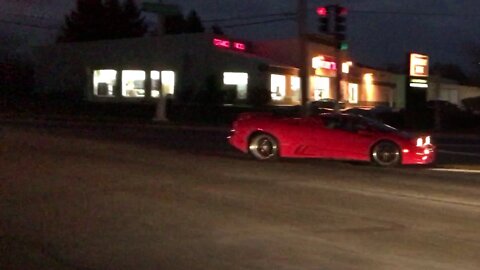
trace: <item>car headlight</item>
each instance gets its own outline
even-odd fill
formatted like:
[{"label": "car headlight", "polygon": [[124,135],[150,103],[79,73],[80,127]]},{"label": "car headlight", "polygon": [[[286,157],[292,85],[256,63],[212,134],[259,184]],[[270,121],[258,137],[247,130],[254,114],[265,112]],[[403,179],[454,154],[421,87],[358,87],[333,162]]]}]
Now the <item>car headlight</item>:
[{"label": "car headlight", "polygon": [[416,142],[416,146],[418,147],[422,147],[423,145],[423,139],[422,138],[418,138]]},{"label": "car headlight", "polygon": [[425,142],[424,145],[430,145],[431,143],[431,137],[430,136],[426,136],[425,138]]},{"label": "car headlight", "polygon": [[421,137],[417,138],[416,142],[416,146],[418,147],[422,147],[427,145],[431,145],[431,137],[429,136],[427,136],[423,138]]}]

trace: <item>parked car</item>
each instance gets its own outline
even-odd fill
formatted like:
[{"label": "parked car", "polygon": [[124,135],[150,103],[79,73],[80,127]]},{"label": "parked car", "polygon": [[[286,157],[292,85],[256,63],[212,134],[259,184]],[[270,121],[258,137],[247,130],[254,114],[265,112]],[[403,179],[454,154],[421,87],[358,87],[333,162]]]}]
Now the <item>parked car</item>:
[{"label": "parked car", "polygon": [[449,112],[447,113],[457,112],[461,111],[461,108],[459,106],[448,101],[440,100],[430,100],[426,102],[426,105],[427,109],[433,110],[438,109],[443,112]]},{"label": "parked car", "polygon": [[375,119],[379,119],[382,114],[391,113],[394,111],[389,107],[385,106],[377,106],[375,107],[353,107],[342,110],[342,113],[357,115],[363,116],[369,118]]},{"label": "parked car", "polygon": [[[326,109],[331,109],[331,110],[335,109],[337,104],[337,100],[329,98],[325,98],[325,99],[316,100],[309,103],[310,111],[313,113],[318,113],[323,111]],[[345,108],[345,104],[342,100],[338,102],[338,107],[339,109],[343,109]]]},{"label": "parked car", "polygon": [[366,161],[382,166],[392,166],[400,164],[428,164],[434,162],[435,154],[435,149],[429,136],[416,136],[398,130],[392,127],[371,119],[355,115],[336,113],[327,113],[305,117],[280,117],[267,113],[244,113],[233,123],[233,128],[228,139],[231,145],[243,152],[251,155],[258,160],[271,160],[279,157],[298,158],[321,158]]}]

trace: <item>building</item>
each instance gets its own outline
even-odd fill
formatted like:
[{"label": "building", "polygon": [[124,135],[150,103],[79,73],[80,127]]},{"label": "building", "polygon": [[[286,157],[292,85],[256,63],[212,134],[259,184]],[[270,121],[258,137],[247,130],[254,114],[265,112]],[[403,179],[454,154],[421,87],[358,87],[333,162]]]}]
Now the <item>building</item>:
[{"label": "building", "polygon": [[437,77],[433,77],[429,84],[429,87],[427,93],[427,100],[438,100],[445,101],[458,106],[463,107],[462,100],[475,97],[480,97],[480,87],[463,85],[458,84],[456,81],[451,80],[447,80]]},{"label": "building", "polygon": [[[260,91],[269,92],[273,105],[297,105],[301,103],[301,97],[299,69],[302,65],[300,54],[300,42],[298,38],[254,42],[250,42],[200,33],[129,39],[60,44],[36,49],[35,73],[36,91],[47,93],[64,93],[80,97],[93,102],[154,102],[159,97],[171,94],[178,100],[193,100],[203,91],[212,91],[215,87],[222,91],[224,104],[244,104]],[[394,107],[404,107],[404,76],[356,64],[345,51],[337,52],[334,41],[331,37],[322,35],[307,35],[307,53],[310,67],[308,71],[309,83],[308,98],[312,101],[336,98],[335,89],[337,74],[341,73],[341,99],[349,106],[365,106],[386,105]]]}]

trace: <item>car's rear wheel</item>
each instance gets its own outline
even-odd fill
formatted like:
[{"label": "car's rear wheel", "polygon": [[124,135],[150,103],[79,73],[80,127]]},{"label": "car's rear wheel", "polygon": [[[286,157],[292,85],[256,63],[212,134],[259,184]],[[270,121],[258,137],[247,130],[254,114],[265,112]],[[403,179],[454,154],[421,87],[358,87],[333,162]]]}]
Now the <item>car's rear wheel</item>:
[{"label": "car's rear wheel", "polygon": [[395,166],[400,164],[401,159],[401,155],[399,147],[395,143],[387,141],[383,141],[376,144],[372,149],[371,156],[373,164],[374,163],[377,165],[387,167]]},{"label": "car's rear wheel", "polygon": [[272,136],[264,133],[260,133],[253,136],[249,143],[249,151],[251,155],[255,158],[259,160],[273,160],[279,158],[279,148],[277,140]]}]

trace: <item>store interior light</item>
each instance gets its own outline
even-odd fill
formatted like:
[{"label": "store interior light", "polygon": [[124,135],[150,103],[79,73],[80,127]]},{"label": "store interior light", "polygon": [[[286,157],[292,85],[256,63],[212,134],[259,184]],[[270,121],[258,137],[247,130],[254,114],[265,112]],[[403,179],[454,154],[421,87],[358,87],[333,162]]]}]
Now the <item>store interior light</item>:
[{"label": "store interior light", "polygon": [[349,72],[350,67],[353,65],[353,62],[349,61],[347,62],[342,63],[342,72],[346,74],[350,73]]},{"label": "store interior light", "polygon": [[363,77],[366,83],[371,84],[373,83],[373,73],[365,73]]}]

